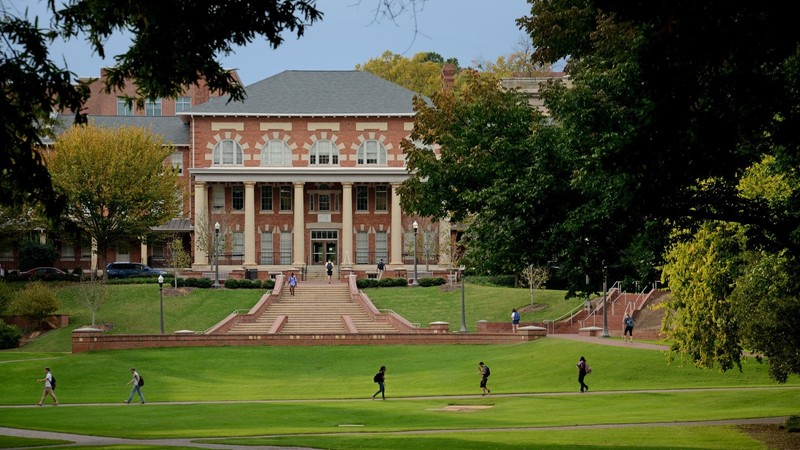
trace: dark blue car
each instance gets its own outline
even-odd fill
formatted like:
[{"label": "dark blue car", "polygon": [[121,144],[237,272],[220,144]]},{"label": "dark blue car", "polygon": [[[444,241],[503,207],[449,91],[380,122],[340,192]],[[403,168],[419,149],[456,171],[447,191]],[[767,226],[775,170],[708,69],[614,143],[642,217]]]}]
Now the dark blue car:
[{"label": "dark blue car", "polygon": [[115,262],[107,265],[106,270],[109,278],[147,277],[151,276],[156,277],[160,275],[166,276],[168,272],[161,270],[153,269],[146,265],[140,263],[122,262]]}]

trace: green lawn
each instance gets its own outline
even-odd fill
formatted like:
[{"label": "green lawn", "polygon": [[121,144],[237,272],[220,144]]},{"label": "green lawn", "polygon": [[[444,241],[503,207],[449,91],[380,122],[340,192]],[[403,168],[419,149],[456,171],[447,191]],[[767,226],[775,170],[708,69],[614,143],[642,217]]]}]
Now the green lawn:
[{"label": "green lawn", "polygon": [[[450,330],[459,330],[461,323],[461,289],[447,290],[440,287],[418,287],[414,288],[369,288],[363,290],[379,309],[391,309],[412,322],[426,326],[433,321],[444,321],[450,323]],[[475,331],[478,320],[485,320],[491,322],[509,322],[512,308],[520,309],[531,305],[531,298],[529,289],[481,286],[467,282],[464,289],[464,298],[466,322],[468,331]],[[523,309],[521,316],[521,322],[538,322],[555,319],[583,304],[585,299],[577,298],[565,299],[566,291],[554,290],[535,290],[533,298],[535,307],[533,313]]]},{"label": "green lawn", "polygon": [[[507,449],[623,446],[629,448],[764,448],[733,426],[656,427],[646,423],[785,416],[799,414],[800,382],[795,376],[784,386],[770,381],[766,367],[749,358],[741,371],[722,372],[668,364],[662,352],[546,338],[532,342],[509,345],[469,345],[174,348],[92,352],[76,354],[42,350],[55,344],[34,343],[21,350],[0,352],[0,426],[139,439],[197,437],[231,444],[301,446],[342,449],[364,448],[385,449]],[[167,322],[185,324],[177,328],[205,329],[236,308],[248,309],[261,294],[250,290],[198,290],[184,297],[164,299]],[[157,286],[119,286],[101,312],[102,321],[114,322],[116,333],[138,329],[153,332],[158,329]],[[416,303],[426,303],[432,311],[449,301],[438,288],[372,289],[369,294],[396,293],[398,297],[385,300],[397,311],[405,305],[422,316],[437,316]],[[530,300],[526,290],[495,291],[490,288],[467,285],[467,302],[489,314],[495,303],[503,319],[508,305]],[[33,406],[40,397],[43,366],[50,366],[58,380],[57,394],[63,406],[43,408]],[[147,405],[123,405],[129,393],[129,367],[136,367],[146,380]],[[377,388],[371,378],[380,365],[387,365],[387,402],[368,400]],[[575,362],[584,355],[595,370],[586,378],[592,392],[579,395]],[[476,364],[481,360],[491,367],[491,396],[481,398]],[[77,304],[74,294],[61,293],[65,309],[81,317],[73,326],[85,323],[89,312]],[[0,436],[0,448],[34,446],[34,441]],[[635,428],[569,429],[564,426],[638,424]],[[473,412],[442,411],[449,405],[488,406]],[[553,309],[570,302],[553,292]],[[470,289],[496,301],[469,299]],[[58,341],[56,332],[42,339]],[[537,302],[544,301],[545,293],[537,292]],[[312,433],[308,436],[285,436],[299,433]],[[422,434],[396,434],[411,430]],[[206,309],[217,309],[217,317]]]}]

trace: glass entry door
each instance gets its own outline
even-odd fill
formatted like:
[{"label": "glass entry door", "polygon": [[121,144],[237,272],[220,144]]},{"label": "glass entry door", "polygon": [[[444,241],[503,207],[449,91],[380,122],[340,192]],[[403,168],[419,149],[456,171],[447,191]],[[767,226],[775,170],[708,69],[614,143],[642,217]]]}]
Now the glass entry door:
[{"label": "glass entry door", "polygon": [[338,230],[312,230],[312,243],[311,247],[312,253],[311,258],[312,264],[324,265],[329,260],[338,265]]}]

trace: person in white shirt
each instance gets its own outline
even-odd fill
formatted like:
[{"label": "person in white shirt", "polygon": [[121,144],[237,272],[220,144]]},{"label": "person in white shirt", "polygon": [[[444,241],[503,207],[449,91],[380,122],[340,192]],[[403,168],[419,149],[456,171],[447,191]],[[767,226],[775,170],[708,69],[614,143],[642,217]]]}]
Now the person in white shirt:
[{"label": "person in white shirt", "polygon": [[141,400],[141,404],[145,404],[145,399],[142,392],[140,382],[140,376],[134,367],[130,369],[132,375],[132,379],[125,385],[133,384],[133,389],[132,389],[129,397],[126,402],[129,404],[133,398],[134,394],[137,392]]},{"label": "person in white shirt", "polygon": [[45,377],[36,381],[40,382],[44,382],[44,387],[40,401],[38,402],[38,406],[42,406],[45,399],[48,395],[51,396],[54,402],[54,406],[58,406],[58,400],[54,393],[53,378],[49,367],[45,367]]}]

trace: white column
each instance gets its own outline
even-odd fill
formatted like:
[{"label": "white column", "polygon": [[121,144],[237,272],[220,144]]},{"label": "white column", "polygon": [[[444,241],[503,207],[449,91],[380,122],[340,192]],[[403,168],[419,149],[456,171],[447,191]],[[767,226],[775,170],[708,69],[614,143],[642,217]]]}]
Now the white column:
[{"label": "white column", "polygon": [[145,265],[148,264],[147,258],[148,254],[148,246],[147,241],[143,238],[142,238],[140,246],[140,262]]},{"label": "white column", "polygon": [[391,210],[390,245],[389,265],[394,266],[403,266],[402,253],[402,239],[403,235],[402,224],[402,214],[400,204],[400,197],[397,191],[401,184],[391,184]]},{"label": "white column", "polygon": [[256,234],[255,223],[255,196],[254,194],[255,182],[245,182],[245,194],[244,201],[245,213],[244,236],[244,266],[256,266],[255,236]]},{"label": "white column", "polygon": [[343,211],[342,220],[342,237],[341,242],[343,253],[342,261],[348,263],[352,266],[354,264],[353,251],[353,213],[352,192],[353,182],[343,182],[342,185],[343,189],[342,200]]},{"label": "white column", "polygon": [[[194,224],[194,253],[195,259],[193,265],[209,265],[207,250],[201,244],[198,235],[208,236],[208,223],[209,219],[207,197],[207,188],[205,183],[200,182],[195,183],[194,200],[195,211]],[[209,247],[213,245],[211,242],[207,242]]]},{"label": "white column", "polygon": [[297,267],[301,267],[305,264],[304,260],[305,250],[304,243],[305,245],[304,196],[304,182],[294,182],[293,215],[294,219],[293,226],[293,265]]}]

